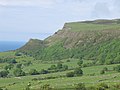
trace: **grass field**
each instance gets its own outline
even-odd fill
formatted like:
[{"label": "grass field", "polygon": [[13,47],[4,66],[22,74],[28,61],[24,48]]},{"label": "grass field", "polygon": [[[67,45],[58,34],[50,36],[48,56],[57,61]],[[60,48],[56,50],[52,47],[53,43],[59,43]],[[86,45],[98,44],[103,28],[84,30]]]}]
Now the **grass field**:
[{"label": "grass field", "polygon": [[70,23],[66,24],[66,27],[69,27],[71,31],[89,31],[94,30],[92,31],[96,30],[98,31],[101,30],[119,30],[120,28],[120,24],[111,24],[113,25],[105,24],[96,24],[84,23],[72,22],[74,23]]},{"label": "grass field", "polygon": [[[120,73],[114,72],[115,71],[109,72],[105,73],[107,74],[101,75],[100,76],[100,71],[103,67],[107,67],[110,70],[112,70],[113,67],[117,65],[102,65],[100,66],[95,66],[83,68],[84,75],[80,77],[71,77],[73,78],[62,77],[54,79],[42,80],[32,81],[33,78],[43,78],[53,76],[51,77],[62,76],[66,75],[67,72],[71,72],[73,70],[63,71],[65,72],[60,72],[48,74],[44,74],[31,76],[27,76],[15,78],[16,77],[8,78],[1,78],[0,81],[0,87],[4,87],[4,86],[8,88],[8,90],[15,90],[19,88],[19,90],[23,90],[27,85],[30,81],[32,85],[31,88],[34,89],[38,88],[42,85],[46,84],[50,84],[52,87],[57,88],[61,88],[61,90],[62,90],[69,87],[70,88],[74,88],[74,84],[76,84],[82,82],[86,84],[88,86],[94,85],[102,82],[107,82],[105,83],[111,84],[120,83]],[[90,74],[93,74],[94,72],[94,76],[90,76]]]}]

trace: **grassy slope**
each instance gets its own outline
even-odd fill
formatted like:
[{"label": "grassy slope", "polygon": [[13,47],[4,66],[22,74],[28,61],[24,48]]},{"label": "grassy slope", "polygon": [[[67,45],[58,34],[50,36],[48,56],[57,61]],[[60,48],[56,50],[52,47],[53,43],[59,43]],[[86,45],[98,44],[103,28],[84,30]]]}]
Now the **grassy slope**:
[{"label": "grassy slope", "polygon": [[97,31],[102,30],[115,30],[120,28],[120,24],[111,24],[113,25],[109,24],[111,25],[107,24],[109,25],[101,24],[92,24],[88,23],[90,24],[84,23],[70,23],[65,25],[67,26],[65,27],[69,27],[71,31],[90,31],[99,30]]},{"label": "grassy slope", "polygon": [[[70,23],[66,23],[63,28],[63,29],[55,33],[53,36],[49,37],[43,41],[31,39],[26,45],[19,49],[20,52],[25,52],[23,53],[28,54],[33,56],[37,59],[44,60],[60,60],[73,57],[76,58],[80,58],[78,57],[84,56],[83,58],[89,57],[90,56],[90,58],[95,58],[98,60],[100,57],[101,54],[106,51],[111,51],[109,50],[112,46],[114,52],[106,52],[107,56],[106,54],[105,59],[108,55],[109,54],[113,53],[117,54],[119,49],[120,49],[120,46],[117,45],[120,43],[120,23],[118,23],[119,20],[96,20],[94,21],[75,22]],[[109,46],[109,44],[113,44],[110,47]],[[99,57],[95,57],[95,56],[99,56]],[[107,48],[108,46],[109,48]],[[91,56],[89,55],[91,54]],[[116,47],[118,48],[115,48]],[[117,55],[116,56],[117,58]]]}]

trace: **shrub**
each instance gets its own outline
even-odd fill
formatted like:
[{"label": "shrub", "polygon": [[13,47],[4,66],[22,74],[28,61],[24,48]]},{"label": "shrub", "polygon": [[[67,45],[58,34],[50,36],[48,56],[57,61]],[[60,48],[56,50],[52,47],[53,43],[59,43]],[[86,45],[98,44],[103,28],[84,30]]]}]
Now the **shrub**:
[{"label": "shrub", "polygon": [[41,85],[40,90],[52,90],[51,86],[48,84],[46,84],[42,86]]},{"label": "shrub", "polygon": [[8,61],[10,62],[8,63],[12,64],[16,64],[18,62],[14,59],[12,59]]},{"label": "shrub", "polygon": [[103,68],[104,71],[108,71],[108,68],[106,67]]},{"label": "shrub", "polygon": [[40,72],[41,74],[45,74],[50,73],[46,70],[42,69]]},{"label": "shrub", "polygon": [[116,65],[118,66],[114,67],[114,70],[118,72],[120,72],[120,65]]},{"label": "shrub", "polygon": [[61,63],[58,63],[57,65],[57,69],[62,69],[62,67],[63,67]]},{"label": "shrub", "polygon": [[8,77],[6,76],[10,73],[6,70],[2,70],[4,71],[0,71],[0,77]]},{"label": "shrub", "polygon": [[20,63],[16,65],[16,68],[21,68],[22,66],[22,64]]},{"label": "shrub", "polygon": [[74,72],[69,72],[65,75],[68,77],[74,77]]},{"label": "shrub", "polygon": [[96,90],[96,87],[94,86],[89,86],[91,87],[87,87],[86,90]]},{"label": "shrub", "polygon": [[48,69],[51,70],[56,70],[57,69],[56,65],[50,65],[52,66]]},{"label": "shrub", "polygon": [[28,86],[26,86],[25,90],[30,90],[30,87]]},{"label": "shrub", "polygon": [[66,62],[70,62],[69,58]]},{"label": "shrub", "polygon": [[67,65],[63,65],[62,69],[65,71],[66,70],[68,70],[68,66]]},{"label": "shrub", "polygon": [[97,90],[105,90],[109,88],[107,84],[103,83],[101,83],[97,86]]},{"label": "shrub", "polygon": [[7,65],[3,68],[6,70],[10,70],[15,66],[12,64],[8,64],[10,65]]},{"label": "shrub", "polygon": [[105,72],[106,71],[102,70],[101,69],[100,74],[105,74]]},{"label": "shrub", "polygon": [[80,66],[83,64],[83,60],[79,60],[77,64]]},{"label": "shrub", "polygon": [[15,56],[22,56],[22,53],[18,52],[17,53],[16,51]]},{"label": "shrub", "polygon": [[21,69],[20,68],[16,68],[13,72],[14,76],[18,77],[21,76],[25,76],[25,72]]},{"label": "shrub", "polygon": [[79,68],[81,67],[77,68],[74,70],[74,74],[77,76],[82,76],[83,74],[83,72],[81,68]]},{"label": "shrub", "polygon": [[75,90],[86,90],[85,84],[83,83],[77,83],[79,84],[75,85]]},{"label": "shrub", "polygon": [[1,87],[0,90],[3,90]]},{"label": "shrub", "polygon": [[35,69],[30,69],[29,74],[31,75],[35,75],[39,74],[37,70]]},{"label": "shrub", "polygon": [[120,89],[120,83],[119,83],[113,86],[117,89]]}]

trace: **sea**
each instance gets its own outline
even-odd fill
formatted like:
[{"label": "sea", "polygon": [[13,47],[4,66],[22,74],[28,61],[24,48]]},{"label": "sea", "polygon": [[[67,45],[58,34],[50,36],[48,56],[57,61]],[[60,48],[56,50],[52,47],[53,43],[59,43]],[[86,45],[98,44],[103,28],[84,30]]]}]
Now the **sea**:
[{"label": "sea", "polygon": [[23,46],[26,42],[13,41],[0,41],[0,52],[9,51],[11,50],[15,50]]}]

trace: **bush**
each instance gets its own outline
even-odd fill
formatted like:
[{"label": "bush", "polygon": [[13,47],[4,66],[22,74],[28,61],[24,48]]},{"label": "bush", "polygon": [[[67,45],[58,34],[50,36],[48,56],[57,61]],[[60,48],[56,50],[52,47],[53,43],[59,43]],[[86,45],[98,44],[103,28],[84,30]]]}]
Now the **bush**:
[{"label": "bush", "polygon": [[101,69],[100,74],[105,74],[105,72],[106,71],[102,70]]},{"label": "bush", "polygon": [[48,69],[51,70],[56,70],[57,69],[56,65],[50,65],[52,66]]},{"label": "bush", "polygon": [[70,62],[69,58],[66,62]]},{"label": "bush", "polygon": [[103,68],[104,71],[108,71],[108,68],[106,67]]},{"label": "bush", "polygon": [[25,90],[30,90],[30,87],[28,86],[26,86]]},{"label": "bush", "polygon": [[120,83],[119,83],[113,86],[117,89],[120,89]]},{"label": "bush", "polygon": [[66,70],[68,70],[68,66],[67,65],[63,65],[62,69],[65,71]]},{"label": "bush", "polygon": [[51,86],[48,84],[46,84],[42,86],[41,85],[40,90],[52,90]]},{"label": "bush", "polygon": [[8,64],[10,65],[7,65],[3,68],[6,70],[10,70],[15,66],[12,64]]},{"label": "bush", "polygon": [[8,77],[6,76],[10,73],[6,70],[2,70],[4,71],[0,71],[0,77]]},{"label": "bush", "polygon": [[37,70],[35,69],[30,69],[29,74],[31,75],[35,75],[39,74]]},{"label": "bush", "polygon": [[79,60],[77,64],[80,66],[83,64],[83,60]]},{"label": "bush", "polygon": [[16,68],[13,72],[14,76],[18,77],[21,76],[25,76],[25,72],[21,69],[20,68]]},{"label": "bush", "polygon": [[16,68],[21,68],[22,66],[22,64],[20,63],[16,65]]},{"label": "bush", "polygon": [[77,76],[82,76],[83,74],[83,72],[81,68],[79,68],[81,67],[77,68],[74,70],[74,74]]},{"label": "bush", "polygon": [[42,69],[40,72],[40,74],[45,74],[50,73],[46,70]]},{"label": "bush", "polygon": [[18,52],[17,53],[16,51],[15,56],[22,56],[22,53]]},{"label": "bush", "polygon": [[114,70],[118,72],[120,72],[120,65],[116,65],[118,66],[114,67]]},{"label": "bush", "polygon": [[96,90],[96,87],[94,86],[89,86],[91,87],[87,87],[86,90]]},{"label": "bush", "polygon": [[8,63],[12,64],[16,64],[18,62],[14,59],[12,59],[8,61],[10,62]]},{"label": "bush", "polygon": [[109,88],[107,84],[103,83],[101,83],[97,86],[97,90],[105,90]]},{"label": "bush", "polygon": [[68,77],[74,77],[74,72],[69,72],[65,75]]},{"label": "bush", "polygon": [[76,85],[75,86],[75,90],[86,90],[86,88],[84,83],[80,83]]},{"label": "bush", "polygon": [[3,90],[1,87],[0,90]]},{"label": "bush", "polygon": [[57,65],[57,69],[62,69],[62,67],[63,67],[61,63],[58,63]]}]

